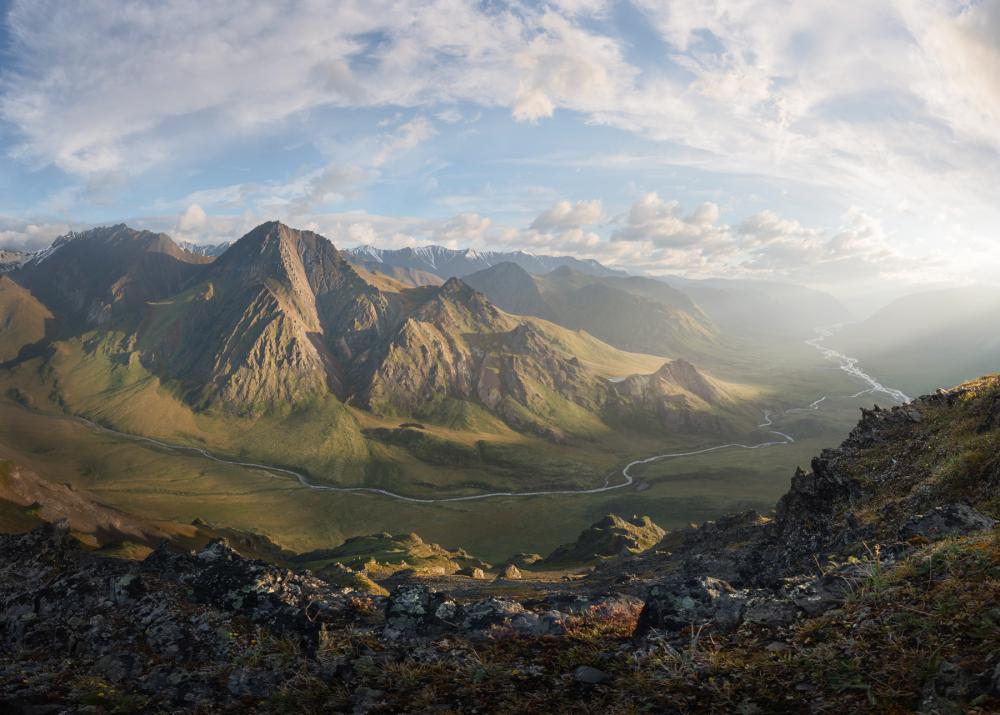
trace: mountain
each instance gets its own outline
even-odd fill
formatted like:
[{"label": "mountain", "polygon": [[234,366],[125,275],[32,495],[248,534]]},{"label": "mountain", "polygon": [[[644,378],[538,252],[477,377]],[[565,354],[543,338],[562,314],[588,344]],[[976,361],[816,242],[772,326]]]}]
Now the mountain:
[{"label": "mountain", "polygon": [[29,259],[30,254],[20,251],[0,250],[0,273],[4,273],[15,269],[22,263]]},{"label": "mountain", "polygon": [[465,567],[489,569],[490,565],[470,555],[462,549],[450,550],[433,543],[428,543],[415,533],[394,535],[385,533],[350,538],[335,548],[309,552],[294,556],[293,561],[297,566],[319,572],[334,564],[344,566],[373,578],[384,578],[408,569],[422,574],[452,574]]},{"label": "mountain", "polygon": [[465,276],[463,281],[485,295],[496,305],[507,312],[520,315],[531,315],[555,322],[559,322],[556,312],[541,295],[541,279],[528,273],[523,267],[511,262],[503,262],[491,267]]},{"label": "mountain", "polygon": [[0,364],[18,357],[23,348],[43,341],[49,333],[54,317],[51,312],[26,289],[17,284],[6,275],[0,275]]},{"label": "mountain", "polygon": [[733,429],[721,411],[739,410],[740,406],[731,388],[705,376],[692,364],[683,358],[666,363],[652,375],[631,375],[614,381],[611,386],[616,399],[611,404],[619,419],[634,425],[638,429],[652,425],[658,425],[669,431],[721,433]]},{"label": "mountain", "polygon": [[187,241],[178,241],[177,244],[181,249],[195,255],[213,258],[222,255],[229,247],[232,243],[227,241],[215,244],[199,244]]},{"label": "mountain", "polygon": [[445,280],[436,274],[418,269],[392,265],[372,260],[360,260],[356,257],[348,255],[348,259],[355,267],[372,273],[386,276],[403,284],[410,287],[416,287],[424,285],[441,285]]},{"label": "mountain", "polygon": [[[442,712],[1000,713],[1000,660],[997,653],[998,603],[1000,602],[1000,379],[991,376],[904,405],[862,412],[862,419],[838,448],[826,449],[791,477],[790,488],[768,516],[749,510],[664,534],[647,520],[606,517],[546,567],[557,573],[515,582],[468,579],[467,576],[396,572],[386,598],[335,561],[397,565],[410,553],[446,571],[467,555],[426,544],[414,536],[375,535],[312,554],[330,578],[256,558],[242,543],[216,539],[192,551],[163,544],[141,559],[109,558],[71,538],[70,524],[43,524],[28,533],[0,534],[0,706],[6,712],[250,712],[309,711]],[[30,493],[73,500],[60,489],[31,484],[15,505],[24,520],[31,520]],[[588,571],[572,568],[576,554],[605,556]],[[25,532],[30,522],[15,523],[12,531]]]},{"label": "mountain", "polygon": [[845,326],[826,341],[829,346],[860,359],[867,368],[909,394],[916,394],[965,380],[977,375],[1000,370],[1000,337],[990,327],[1000,321],[1000,290],[988,287],[974,286],[916,293],[896,300],[861,322]]},{"label": "mountain", "polygon": [[441,278],[462,277],[504,262],[514,263],[530,273],[546,273],[563,266],[569,266],[582,273],[601,276],[626,275],[624,271],[608,268],[591,259],[578,259],[574,257],[537,255],[521,251],[479,251],[472,249],[451,249],[435,245],[398,249],[382,249],[367,245],[351,249],[346,249],[345,253],[349,260],[380,267],[412,269],[436,275]]},{"label": "mountain", "polygon": [[[54,400],[62,410],[72,405],[115,425],[124,411],[144,425],[157,410],[178,410],[175,422],[193,425],[198,414],[228,419],[278,419],[313,409],[339,428],[337,440],[351,442],[352,460],[371,459],[364,435],[382,434],[363,430],[351,410],[362,410],[365,420],[415,419],[459,429],[504,428],[556,442],[613,433],[624,420],[640,431],[700,429],[731,431],[745,418],[738,399],[722,397],[731,387],[718,382],[719,400],[697,399],[679,383],[641,400],[607,380],[610,371],[654,371],[666,360],[622,351],[582,333],[572,332],[539,318],[511,316],[460,279],[452,277],[439,286],[410,287],[353,265],[325,237],[270,221],[254,229],[213,260],[184,251],[165,236],[114,226],[67,237],[11,275],[57,317],[65,340],[46,355],[42,373],[22,364],[14,383],[54,381],[49,390],[37,385],[35,399]],[[631,414],[638,409],[644,415],[668,402],[671,414],[705,410],[707,416],[645,422]],[[509,267],[529,286],[533,278],[508,262]],[[649,302],[658,310],[669,310],[664,304]],[[139,393],[151,401],[144,409]]]},{"label": "mountain", "polygon": [[560,546],[544,559],[532,566],[542,570],[559,566],[590,563],[598,560],[640,553],[653,547],[661,541],[666,533],[647,516],[633,516],[630,520],[611,513],[581,532],[575,543]]},{"label": "mountain", "polygon": [[531,275],[517,264],[506,262],[466,276],[463,280],[486,295],[502,309],[517,314],[537,316],[574,330],[584,330],[605,342],[625,350],[665,355],[695,355],[711,346],[717,330],[696,304],[682,292],[651,279],[619,276],[603,277],[586,274],[565,266],[543,275]]},{"label": "mountain", "polygon": [[351,391],[351,380],[370,360],[375,341],[388,319],[389,301],[375,288],[365,283],[329,242],[315,233],[295,231],[273,221],[250,232],[204,269],[198,282],[184,293],[152,306],[137,333],[144,361],[156,371],[181,384],[187,397],[195,403],[254,413],[299,403],[328,392],[344,399]]},{"label": "mountain", "polygon": [[736,336],[767,336],[803,338],[813,335],[816,328],[831,326],[851,319],[851,314],[841,302],[827,293],[795,284],[766,281],[726,279],[690,279],[673,276],[662,276],[658,280],[682,291],[693,300],[724,333]]},{"label": "mountain", "polygon": [[183,251],[167,235],[133,230],[122,224],[65,235],[56,240],[51,248],[36,254],[10,275],[51,310],[68,321],[92,326],[108,323],[115,316],[175,294],[193,278],[207,259]]}]

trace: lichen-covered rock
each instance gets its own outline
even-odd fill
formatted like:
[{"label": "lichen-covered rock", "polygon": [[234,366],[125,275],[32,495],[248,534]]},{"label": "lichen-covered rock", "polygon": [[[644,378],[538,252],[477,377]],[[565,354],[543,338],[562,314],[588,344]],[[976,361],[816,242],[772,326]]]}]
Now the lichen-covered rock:
[{"label": "lichen-covered rock", "polygon": [[688,628],[697,628],[708,626],[721,632],[734,630],[741,622],[747,603],[747,592],[732,587],[729,583],[713,577],[704,577],[681,582],[669,582],[651,586],[636,627],[636,635],[643,636],[653,629],[676,633]]},{"label": "lichen-covered rock", "polygon": [[423,585],[406,584],[397,587],[392,591],[386,603],[385,609],[386,629],[393,635],[423,635],[441,632],[450,628],[454,628],[455,604],[446,594],[435,592]]},{"label": "lichen-covered rock", "polygon": [[937,507],[926,513],[913,516],[902,528],[900,534],[903,539],[911,538],[917,536],[933,539],[947,536],[966,535],[974,532],[993,528],[999,522],[992,518],[980,513],[967,504],[957,503]]}]

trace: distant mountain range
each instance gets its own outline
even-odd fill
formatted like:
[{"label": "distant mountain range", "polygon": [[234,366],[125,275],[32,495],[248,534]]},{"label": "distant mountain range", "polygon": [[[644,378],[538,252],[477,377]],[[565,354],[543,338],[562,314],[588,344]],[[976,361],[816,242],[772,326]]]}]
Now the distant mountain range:
[{"label": "distant mountain range", "polygon": [[445,279],[452,277],[462,277],[504,263],[513,263],[529,273],[544,274],[561,267],[569,267],[581,273],[598,276],[621,276],[628,275],[623,271],[609,268],[592,259],[579,259],[569,256],[536,255],[522,251],[479,251],[472,249],[451,249],[436,245],[397,249],[382,249],[367,245],[343,251],[347,259],[379,272],[387,272],[397,269],[418,271]]},{"label": "distant mountain range", "polygon": [[217,257],[223,254],[232,244],[228,241],[215,244],[199,244],[187,241],[178,241],[177,244],[180,248],[190,253],[197,255],[209,257]]}]

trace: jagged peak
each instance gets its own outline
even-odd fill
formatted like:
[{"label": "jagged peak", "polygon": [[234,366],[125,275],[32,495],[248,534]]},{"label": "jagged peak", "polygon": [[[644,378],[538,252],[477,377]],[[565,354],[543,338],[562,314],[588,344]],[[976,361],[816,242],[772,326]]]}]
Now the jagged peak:
[{"label": "jagged peak", "polygon": [[476,293],[469,285],[459,278],[455,277],[451,277],[439,288],[438,295],[455,296],[470,296]]}]

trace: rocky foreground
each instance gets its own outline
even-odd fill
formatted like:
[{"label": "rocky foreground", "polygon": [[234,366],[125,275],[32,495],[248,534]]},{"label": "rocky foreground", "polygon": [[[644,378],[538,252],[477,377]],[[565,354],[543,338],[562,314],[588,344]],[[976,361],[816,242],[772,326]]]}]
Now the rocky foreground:
[{"label": "rocky foreground", "polygon": [[1000,443],[1000,383],[991,377],[895,409],[868,411],[840,449],[823,451],[808,473],[801,471],[771,517],[749,512],[666,535],[654,549],[605,561],[587,578],[516,600],[507,595],[455,599],[418,581],[396,585],[387,597],[333,586],[309,573],[291,571],[242,556],[220,540],[196,552],[176,552],[164,545],[140,562],[108,558],[87,551],[58,523],[21,535],[0,536],[0,711],[17,713],[110,712],[501,712],[682,713],[869,712],[1000,713]]}]

